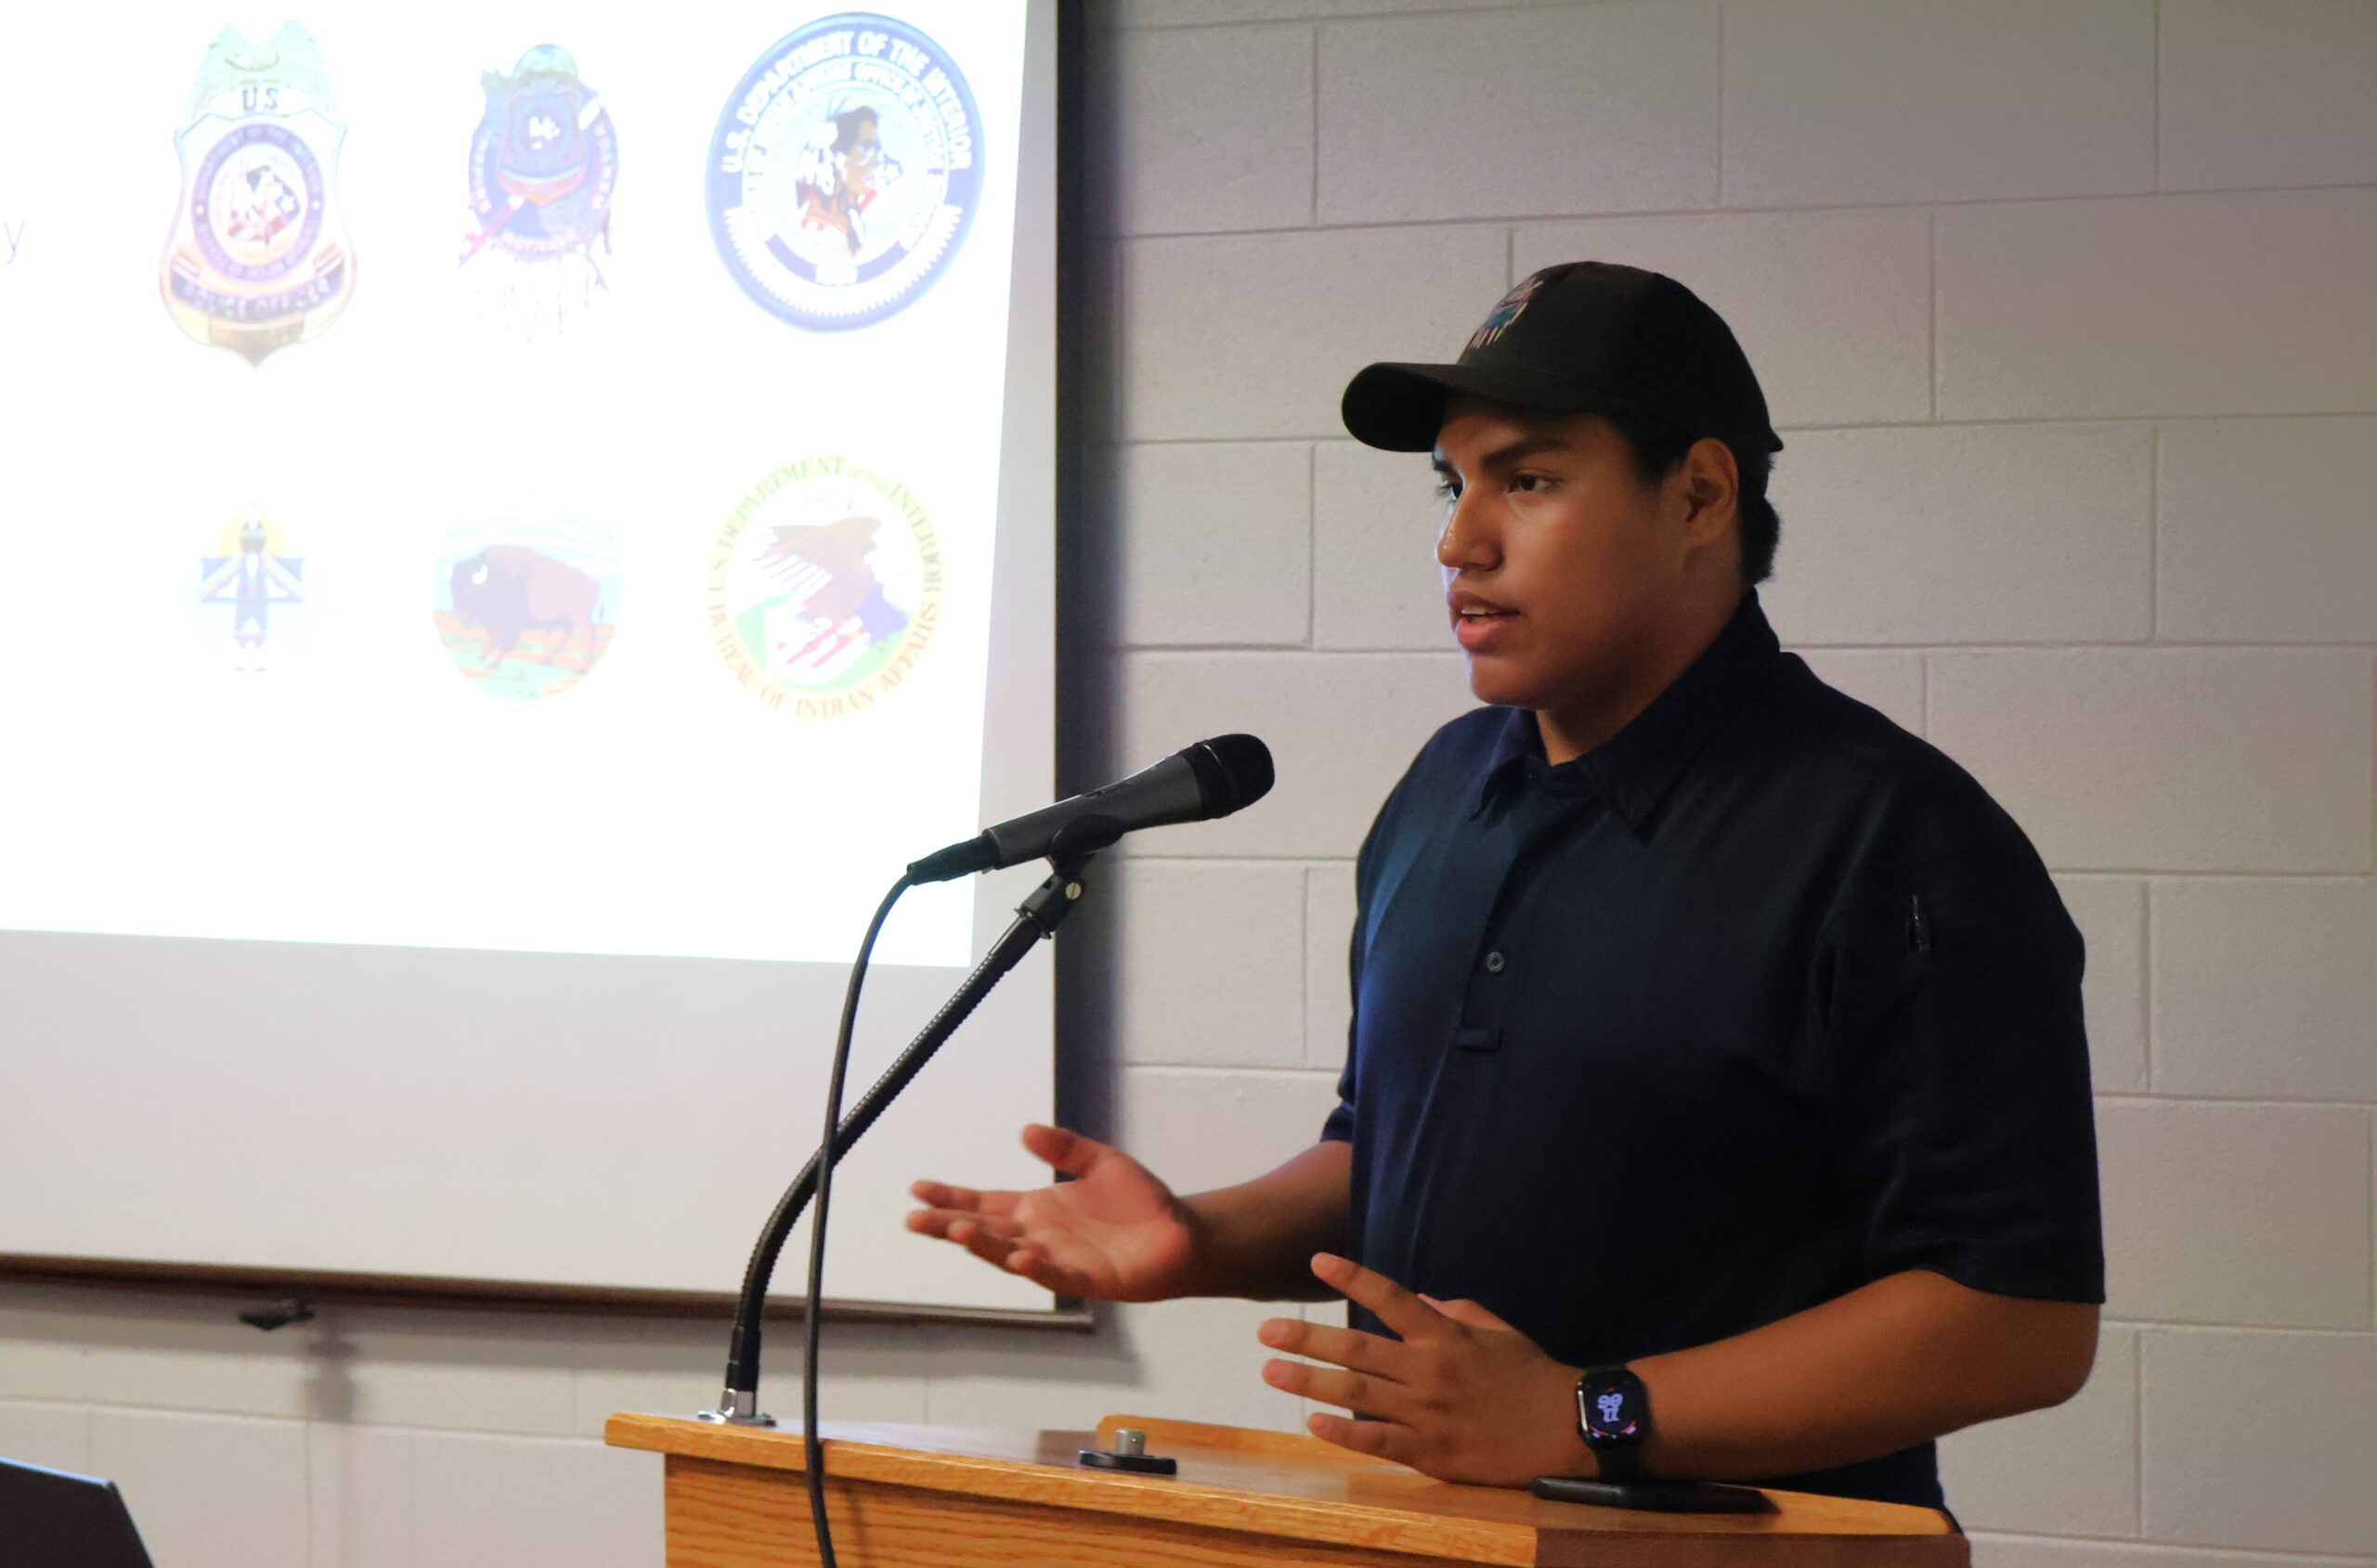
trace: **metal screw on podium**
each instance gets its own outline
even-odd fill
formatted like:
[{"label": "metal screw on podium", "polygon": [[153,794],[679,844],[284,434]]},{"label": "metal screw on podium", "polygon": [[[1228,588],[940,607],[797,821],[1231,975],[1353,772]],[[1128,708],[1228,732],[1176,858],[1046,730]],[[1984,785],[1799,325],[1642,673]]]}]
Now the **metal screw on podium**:
[{"label": "metal screw on podium", "polygon": [[1122,1428],[1115,1431],[1111,1449],[1084,1449],[1079,1451],[1078,1463],[1083,1466],[1160,1475],[1176,1475],[1177,1471],[1176,1459],[1167,1457],[1150,1455],[1146,1452],[1146,1433],[1140,1429]]}]

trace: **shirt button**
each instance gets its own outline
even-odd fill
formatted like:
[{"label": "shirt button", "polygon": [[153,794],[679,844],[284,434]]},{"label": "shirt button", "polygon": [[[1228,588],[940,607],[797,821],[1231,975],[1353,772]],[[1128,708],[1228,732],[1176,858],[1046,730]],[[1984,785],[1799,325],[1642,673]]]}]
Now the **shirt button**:
[{"label": "shirt button", "polygon": [[1500,975],[1506,968],[1506,959],[1502,952],[1497,951],[1488,952],[1484,962],[1486,970],[1490,974]]}]

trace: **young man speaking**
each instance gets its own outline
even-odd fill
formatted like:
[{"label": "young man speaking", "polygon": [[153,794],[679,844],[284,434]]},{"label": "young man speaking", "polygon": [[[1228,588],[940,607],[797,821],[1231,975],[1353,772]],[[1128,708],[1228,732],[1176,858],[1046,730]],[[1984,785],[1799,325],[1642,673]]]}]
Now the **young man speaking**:
[{"label": "young man speaking", "polygon": [[1753,586],[1770,575],[1778,523],[1764,495],[1776,438],[1757,380],[1722,319],[1661,274],[1589,261],[1538,272],[1498,304],[1454,365],[1370,365],[1345,390],[1345,424],[1371,447],[1432,454],[1446,502],[1437,555],[1479,708],[1440,729],[1389,796],[1360,852],[1352,961],[1355,1012],[1339,1106],[1315,1147],[1253,1182],[1182,1198],[1123,1152],[1056,1128],[1027,1128],[1026,1146],[1070,1180],[1027,1194],[917,1184],[911,1225],[1069,1296],[1140,1301],[1195,1294],[1351,1301],[1347,1328],[1276,1318],[1261,1328],[1270,1384],[1349,1412],[1311,1418],[1316,1435],[1454,1481],[1520,1485],[1539,1473],[1723,1479],[1940,1507],[1933,1438],[1965,1425],[2061,1402],[2083,1385],[2093,1360],[2103,1272],[2077,933],[2026,836],[1961,768],[1781,653]]}]

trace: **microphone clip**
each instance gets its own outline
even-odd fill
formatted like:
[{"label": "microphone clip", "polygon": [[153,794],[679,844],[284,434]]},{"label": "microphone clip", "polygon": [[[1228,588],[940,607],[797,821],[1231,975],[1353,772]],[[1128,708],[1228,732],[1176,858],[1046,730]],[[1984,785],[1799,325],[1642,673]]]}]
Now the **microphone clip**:
[{"label": "microphone clip", "polygon": [[1059,875],[1070,877],[1077,875],[1096,854],[1118,842],[1127,830],[1124,823],[1113,817],[1102,814],[1091,814],[1073,819],[1058,831],[1051,842],[1046,858]]},{"label": "microphone clip", "polygon": [[1125,830],[1115,819],[1094,815],[1074,820],[1059,832],[1047,858],[1053,874],[1017,907],[1017,915],[1035,927],[1042,938],[1050,938],[1085,891],[1080,878],[1096,854],[1120,838]]}]

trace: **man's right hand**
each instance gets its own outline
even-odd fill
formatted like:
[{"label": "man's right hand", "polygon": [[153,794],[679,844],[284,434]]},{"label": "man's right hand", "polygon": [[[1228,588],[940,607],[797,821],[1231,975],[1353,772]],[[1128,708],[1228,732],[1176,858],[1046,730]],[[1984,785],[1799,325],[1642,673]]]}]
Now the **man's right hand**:
[{"label": "man's right hand", "polygon": [[979,1191],[924,1180],[912,1185],[912,1195],[925,1207],[908,1213],[907,1228],[963,1246],[988,1263],[1028,1278],[1059,1295],[1126,1302],[1164,1300],[1191,1290],[1197,1248],[1197,1217],[1168,1186],[1136,1160],[1116,1149],[1064,1129],[1034,1124],[1024,1128],[1021,1140],[1032,1154],[1072,1179],[1032,1191]]}]

